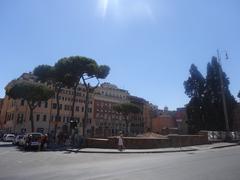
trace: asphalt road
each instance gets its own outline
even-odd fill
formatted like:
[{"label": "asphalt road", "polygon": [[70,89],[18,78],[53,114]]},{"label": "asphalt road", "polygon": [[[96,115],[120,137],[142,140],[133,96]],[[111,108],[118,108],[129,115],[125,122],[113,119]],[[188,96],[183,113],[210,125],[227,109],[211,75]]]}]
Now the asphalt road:
[{"label": "asphalt road", "polygon": [[116,180],[120,179],[141,180],[220,180],[240,180],[240,146],[226,148],[193,152],[164,153],[162,154],[97,154],[75,153],[71,153],[63,151],[57,152],[26,152],[18,150],[16,147],[0,143],[0,180],[62,180],[83,180],[87,179],[96,180],[94,179],[106,180],[110,179]]}]

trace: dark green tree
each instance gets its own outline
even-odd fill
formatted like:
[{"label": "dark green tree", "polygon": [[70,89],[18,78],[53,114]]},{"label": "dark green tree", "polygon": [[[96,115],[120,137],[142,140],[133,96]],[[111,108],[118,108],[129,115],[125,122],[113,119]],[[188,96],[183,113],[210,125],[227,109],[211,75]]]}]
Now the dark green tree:
[{"label": "dark green tree", "polygon": [[125,128],[126,135],[128,135],[129,123],[130,125],[132,118],[131,120],[131,115],[135,115],[142,112],[140,108],[134,104],[130,103],[123,103],[115,106],[113,106],[113,110],[117,112],[122,114],[124,121],[125,121],[126,129]]},{"label": "dark green tree", "polygon": [[225,72],[222,71],[221,66],[218,62],[217,58],[213,57],[210,63],[208,63],[207,70],[206,83],[205,98],[206,124],[207,130],[218,130],[216,131],[226,130],[226,126],[224,116],[223,106],[222,95],[221,84],[220,75],[219,71],[220,72],[222,73],[223,83],[223,87],[224,95],[226,99],[226,103],[229,120],[229,126],[231,130],[233,123],[233,111],[235,107],[236,103],[236,102],[235,98],[231,95],[229,88],[230,81],[229,80]]},{"label": "dark green tree", "polygon": [[52,97],[53,95],[54,97],[54,91],[50,89],[46,86],[35,82],[23,81],[16,81],[18,80],[14,81],[13,80],[12,84],[9,89],[6,90],[6,95],[14,99],[21,99],[26,100],[27,103],[30,111],[30,115],[29,120],[31,123],[31,129],[33,133],[35,129],[34,125],[33,112],[33,111],[41,101],[46,101]]},{"label": "dark green tree", "polygon": [[33,73],[37,78],[40,82],[44,83],[48,83],[50,84],[54,87],[55,91],[56,102],[57,106],[57,113],[56,113],[54,130],[55,134],[55,140],[57,135],[56,133],[58,125],[58,123],[60,120],[60,94],[64,86],[65,87],[72,87],[73,83],[72,79],[71,74],[64,71],[61,70],[63,69],[55,68],[54,66],[44,65],[38,65],[33,71]]},{"label": "dark green tree", "polygon": [[[73,95],[73,99],[71,117],[71,119],[74,123],[75,119],[74,115],[75,109],[75,103],[77,91],[77,89],[82,79],[86,91],[85,104],[85,110],[83,122],[83,135],[85,135],[85,122],[87,118],[88,110],[89,93],[94,91],[94,90],[99,84],[99,79],[103,79],[104,78],[108,75],[110,68],[107,66],[99,66],[96,62],[95,60],[86,57],[76,56],[70,56],[72,57],[63,58],[58,61],[55,65],[55,68],[60,71],[64,72],[65,74],[69,74],[70,79],[71,79],[73,91],[74,91]],[[97,85],[93,87],[88,83],[87,82],[88,80],[92,80],[94,77],[97,81]]]},{"label": "dark green tree", "polygon": [[205,79],[202,74],[198,71],[197,67],[193,64],[192,64],[190,68],[190,77],[184,83],[185,90],[185,94],[190,98],[190,100],[186,107],[186,109],[188,117],[187,124],[188,122],[188,129],[189,133],[195,133],[205,128],[204,113],[205,108],[204,107],[204,99],[205,83]]},{"label": "dark green tree", "polygon": [[[85,131],[86,122],[88,119],[88,111],[89,97],[90,93],[94,93],[95,89],[99,86],[100,82],[99,79],[105,79],[109,73],[110,69],[108,66],[104,65],[100,65],[93,63],[87,69],[86,73],[82,76],[82,80],[86,90],[85,105],[84,117],[83,122],[83,134],[84,136],[86,132]],[[98,82],[93,86],[87,81],[92,81],[94,79]]]}]

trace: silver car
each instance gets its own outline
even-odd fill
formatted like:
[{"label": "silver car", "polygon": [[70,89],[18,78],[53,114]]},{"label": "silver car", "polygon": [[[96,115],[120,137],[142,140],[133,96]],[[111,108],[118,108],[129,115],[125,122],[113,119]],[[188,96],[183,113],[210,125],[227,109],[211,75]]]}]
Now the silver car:
[{"label": "silver car", "polygon": [[13,142],[15,138],[15,135],[13,134],[8,134],[4,137],[3,141],[8,142]]},{"label": "silver car", "polygon": [[13,143],[15,145],[19,145],[21,140],[22,138],[23,140],[23,135],[17,135],[14,140]]}]

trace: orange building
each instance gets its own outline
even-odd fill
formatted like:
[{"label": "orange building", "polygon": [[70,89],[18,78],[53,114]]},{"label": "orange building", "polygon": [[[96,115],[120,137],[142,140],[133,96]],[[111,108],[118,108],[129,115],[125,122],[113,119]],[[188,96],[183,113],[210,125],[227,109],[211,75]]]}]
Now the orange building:
[{"label": "orange building", "polygon": [[153,118],[152,123],[152,132],[163,134],[161,133],[165,132],[165,129],[177,128],[177,124],[175,120],[172,116],[168,115],[161,115],[155,118]]},{"label": "orange building", "polygon": [[[71,110],[73,90],[65,88],[64,87],[60,94],[60,120],[56,121],[57,106],[56,101],[56,96],[50,99],[46,102],[40,102],[36,108],[33,112],[33,118],[35,127],[35,131],[45,133],[49,133],[54,130],[56,124],[57,126],[57,132],[60,132],[64,127],[69,126],[69,122],[71,115]],[[19,99],[15,100],[5,96],[3,103],[2,110],[0,116],[0,121],[4,129],[8,132],[17,133],[30,132],[31,128],[29,119],[30,113],[28,106],[26,101]],[[84,100],[85,94],[83,86],[79,86],[77,93],[75,107],[75,116],[79,121],[78,128],[81,134],[82,129],[81,125],[83,125],[81,121],[83,117],[84,108]],[[25,73],[16,80],[18,81],[26,80],[31,81],[35,81],[34,76],[31,74]],[[10,82],[5,89],[8,89],[11,85],[12,82]],[[90,112],[92,108],[90,103],[89,108]],[[88,117],[91,118],[91,113]]]},{"label": "orange building", "polygon": [[[154,106],[148,103],[148,102],[141,98],[130,96],[127,90],[120,89],[116,86],[109,83],[104,83],[94,91],[96,92],[89,94],[88,114],[88,118],[85,122],[86,136],[108,136],[115,135],[120,131],[125,131],[126,125],[122,118],[121,114],[114,112],[112,107],[117,104],[129,102],[135,103],[141,107],[144,113],[135,116],[132,122],[129,126],[129,131],[134,135],[141,133],[143,133],[145,127],[144,123],[148,123],[146,127],[150,126],[152,114],[151,113]],[[71,111],[73,99],[73,90],[68,88],[63,88],[60,94],[60,114],[59,121],[56,121],[57,108],[56,97],[51,98],[46,102],[41,102],[33,112],[33,118],[35,127],[35,131],[46,133],[50,133],[54,131],[56,124],[57,126],[57,134],[68,129],[69,129],[70,123]],[[3,129],[9,132],[16,133],[27,132],[31,131],[31,127],[29,119],[30,113],[26,101],[20,99],[14,100],[6,96],[5,96],[1,110],[0,117],[0,123]],[[82,134],[82,128],[85,109],[84,101],[86,96],[85,88],[81,83],[77,90],[76,100],[74,110],[75,108],[75,118],[77,121],[77,127],[79,134]],[[36,81],[36,77],[29,73],[25,73],[16,80],[18,81]],[[6,87],[6,89],[11,87],[11,81]],[[51,85],[48,86],[52,89]]]},{"label": "orange building", "polygon": [[188,126],[186,122],[187,122],[187,117],[186,108],[182,107],[184,108],[177,108],[176,115],[175,113],[175,118],[177,123],[178,129],[180,134],[188,134]]}]

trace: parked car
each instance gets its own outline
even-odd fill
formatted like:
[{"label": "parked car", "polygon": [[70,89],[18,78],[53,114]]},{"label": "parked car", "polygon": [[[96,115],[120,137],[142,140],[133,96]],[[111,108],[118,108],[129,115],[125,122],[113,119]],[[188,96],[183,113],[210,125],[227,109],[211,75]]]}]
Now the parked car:
[{"label": "parked car", "polygon": [[6,136],[4,136],[3,141],[8,142],[13,142],[15,138],[15,135],[13,134],[6,134]]},{"label": "parked car", "polygon": [[3,139],[4,131],[2,130],[0,130],[0,141],[4,140]]},{"label": "parked car", "polygon": [[6,138],[7,134],[3,134],[2,138],[0,139],[3,141],[5,141],[5,136]]},{"label": "parked car", "polygon": [[20,140],[19,138],[19,141],[18,145],[20,146],[24,146],[25,142],[24,136],[25,136],[24,134],[23,136]]},{"label": "parked car", "polygon": [[13,143],[15,145],[19,145],[20,140],[23,139],[23,135],[17,135],[14,140]]},{"label": "parked car", "polygon": [[40,148],[41,144],[41,142],[43,135],[42,133],[35,132],[33,133],[29,133],[25,135],[24,135],[23,139],[24,149],[27,150],[31,150],[33,148]]}]

